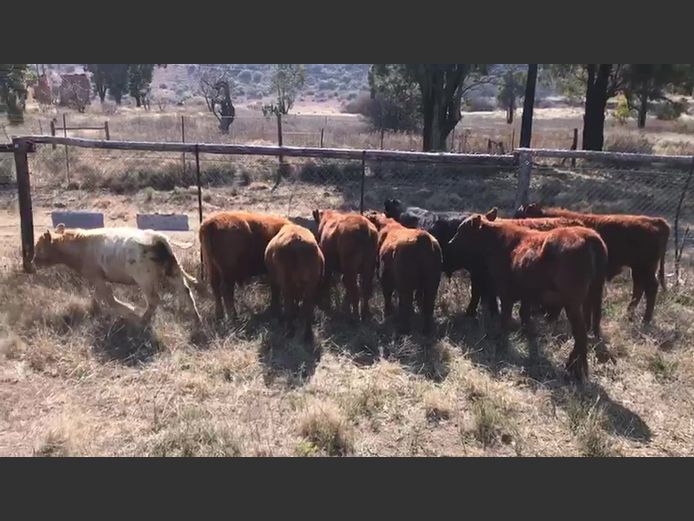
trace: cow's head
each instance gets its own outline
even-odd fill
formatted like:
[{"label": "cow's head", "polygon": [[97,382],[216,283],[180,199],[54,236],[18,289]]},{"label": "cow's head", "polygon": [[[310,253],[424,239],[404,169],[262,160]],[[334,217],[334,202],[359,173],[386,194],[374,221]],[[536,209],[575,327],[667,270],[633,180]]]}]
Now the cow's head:
[{"label": "cow's head", "polygon": [[60,262],[60,254],[57,243],[64,231],[64,226],[62,223],[57,226],[55,231],[48,230],[39,237],[34,249],[34,255],[33,262],[35,266],[40,267],[49,266]]},{"label": "cow's head", "polygon": [[485,215],[485,218],[490,221],[495,221],[498,216],[498,207],[494,207],[488,211]]},{"label": "cow's head", "polygon": [[403,211],[403,206],[401,201],[397,199],[386,199],[384,202],[385,215],[390,218],[398,219]]},{"label": "cow's head", "polygon": [[453,251],[474,251],[476,246],[479,242],[480,233],[484,225],[483,220],[483,216],[480,214],[474,214],[461,222],[454,236],[448,243]]},{"label": "cow's head", "polygon": [[379,230],[385,226],[389,218],[384,213],[378,212],[374,210],[370,210],[363,213],[364,217],[365,217],[376,226],[377,230]]},{"label": "cow's head", "polygon": [[514,215],[515,218],[532,218],[543,217],[543,213],[541,208],[538,203],[530,203],[525,205],[521,205],[516,211]]},{"label": "cow's head", "polygon": [[320,225],[321,221],[326,214],[327,210],[315,209],[314,209],[312,213],[313,218],[316,224]]}]

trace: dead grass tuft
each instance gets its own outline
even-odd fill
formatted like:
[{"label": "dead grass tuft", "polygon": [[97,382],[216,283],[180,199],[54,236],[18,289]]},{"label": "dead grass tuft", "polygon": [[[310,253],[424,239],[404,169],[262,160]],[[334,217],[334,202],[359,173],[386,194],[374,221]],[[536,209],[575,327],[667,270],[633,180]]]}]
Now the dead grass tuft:
[{"label": "dead grass tuft", "polygon": [[438,422],[442,420],[447,420],[451,417],[452,409],[448,397],[438,390],[433,390],[428,392],[424,395],[423,402],[426,419],[431,422]]},{"label": "dead grass tuft", "polygon": [[298,419],[299,433],[329,456],[344,456],[353,452],[353,439],[351,430],[345,417],[336,405],[330,402],[321,402],[315,401],[308,405]]}]

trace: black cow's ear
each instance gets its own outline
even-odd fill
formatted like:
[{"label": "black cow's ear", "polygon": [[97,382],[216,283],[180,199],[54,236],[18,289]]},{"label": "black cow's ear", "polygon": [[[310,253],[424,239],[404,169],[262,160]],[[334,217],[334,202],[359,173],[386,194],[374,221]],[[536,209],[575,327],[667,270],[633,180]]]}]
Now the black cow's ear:
[{"label": "black cow's ear", "polygon": [[498,207],[494,207],[488,211],[485,216],[487,220],[492,221],[496,220],[496,219],[498,215]]},{"label": "black cow's ear", "polygon": [[320,222],[320,213],[318,209],[314,209],[312,213],[313,218],[317,224],[318,223]]}]

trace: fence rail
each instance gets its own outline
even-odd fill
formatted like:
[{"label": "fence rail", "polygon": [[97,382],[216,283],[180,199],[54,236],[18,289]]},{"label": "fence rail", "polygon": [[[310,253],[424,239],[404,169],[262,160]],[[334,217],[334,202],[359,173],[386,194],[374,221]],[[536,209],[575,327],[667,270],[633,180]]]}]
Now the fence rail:
[{"label": "fence rail", "polygon": [[179,152],[231,155],[306,157],[329,159],[380,161],[393,161],[468,164],[490,164],[502,166],[512,166],[516,157],[512,154],[502,155],[395,151],[372,149],[355,149],[279,146],[223,144],[216,144],[173,142],[113,141],[45,136],[33,136],[14,138],[15,147],[22,143],[45,144],[55,144],[88,148],[96,148],[110,150],[126,150],[160,152]]},{"label": "fence rail", "polygon": [[[388,150],[180,142],[120,141],[39,135],[18,137],[0,149],[14,154],[14,172],[4,169],[17,178],[22,236],[22,251],[25,270],[30,271],[33,254],[33,216],[31,204],[31,187],[51,189],[67,180],[67,188],[104,188],[118,194],[126,194],[127,205],[160,210],[167,204],[170,210],[195,212],[201,221],[205,204],[210,212],[217,208],[255,208],[259,211],[279,211],[298,216],[319,205],[360,210],[381,206],[384,198],[400,197],[408,204],[439,210],[483,211],[493,206],[510,211],[531,200],[547,204],[600,213],[634,213],[663,216],[680,228],[694,227],[694,200],[686,167],[694,165],[694,157],[569,150],[520,148],[509,154],[438,153]],[[266,168],[269,162],[251,160],[252,156],[271,156],[283,158],[312,158],[304,163],[295,162],[288,173]],[[61,153],[53,150],[56,145],[70,149],[72,180],[60,176]],[[158,199],[152,200],[152,190],[159,191]],[[566,159],[571,159],[571,167],[563,168]],[[188,203],[193,191],[197,202]]]}]

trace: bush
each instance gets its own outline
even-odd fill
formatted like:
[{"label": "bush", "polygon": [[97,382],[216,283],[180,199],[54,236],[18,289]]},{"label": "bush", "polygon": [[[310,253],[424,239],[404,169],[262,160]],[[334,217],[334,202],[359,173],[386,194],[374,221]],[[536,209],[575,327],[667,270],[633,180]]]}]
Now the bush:
[{"label": "bush", "polygon": [[619,124],[622,125],[626,123],[631,114],[627,101],[626,96],[620,95],[617,101],[616,107],[612,114]]},{"label": "bush", "polygon": [[243,82],[246,83],[250,82],[252,78],[252,71],[245,69],[247,70],[243,70],[238,76],[238,79]]},{"label": "bush", "polygon": [[687,111],[688,105],[685,99],[680,99],[680,101],[667,101],[655,106],[655,114],[658,120],[671,121],[678,119],[681,115]]},{"label": "bush", "polygon": [[632,134],[618,134],[607,138],[605,145],[605,150],[613,152],[634,153],[650,154],[653,153],[653,146],[645,136]]},{"label": "bush", "polygon": [[469,111],[480,112],[492,112],[496,109],[497,103],[495,98],[491,97],[473,97],[465,101],[465,106]]}]

